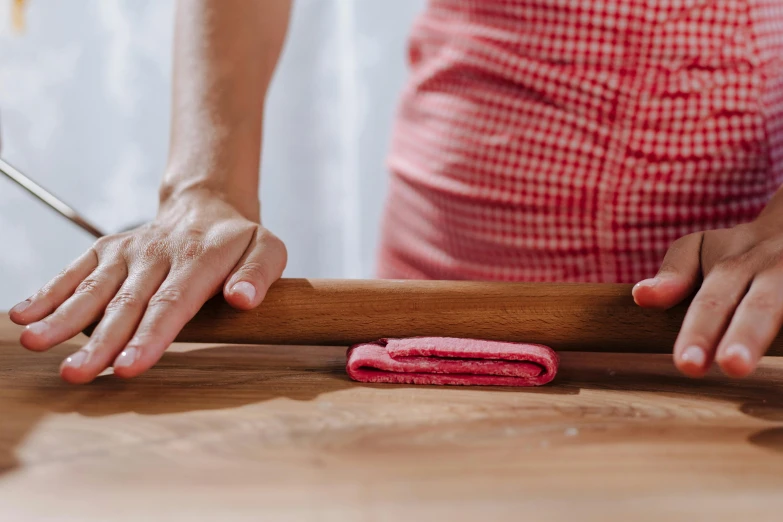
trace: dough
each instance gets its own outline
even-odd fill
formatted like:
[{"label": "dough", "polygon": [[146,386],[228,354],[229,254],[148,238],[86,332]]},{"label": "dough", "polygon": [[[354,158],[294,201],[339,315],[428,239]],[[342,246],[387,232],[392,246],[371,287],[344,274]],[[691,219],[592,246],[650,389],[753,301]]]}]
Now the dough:
[{"label": "dough", "polygon": [[350,377],[356,381],[375,383],[454,385],[538,386],[550,382],[555,376],[559,361],[557,354],[551,348],[541,345],[440,337],[421,337],[401,339],[382,339],[376,342],[355,345],[349,348],[346,370]]}]

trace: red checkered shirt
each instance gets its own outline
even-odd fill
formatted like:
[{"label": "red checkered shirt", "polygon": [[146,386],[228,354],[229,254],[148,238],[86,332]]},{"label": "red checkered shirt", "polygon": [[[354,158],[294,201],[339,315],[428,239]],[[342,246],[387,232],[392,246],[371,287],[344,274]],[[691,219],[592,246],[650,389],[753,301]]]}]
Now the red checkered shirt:
[{"label": "red checkered shirt", "polygon": [[783,180],[783,0],[432,0],[413,28],[409,45],[410,80],[402,95],[388,163],[391,176],[379,251],[379,277],[478,280],[633,282],[654,274],[671,242],[692,231],[727,227],[754,219]]}]

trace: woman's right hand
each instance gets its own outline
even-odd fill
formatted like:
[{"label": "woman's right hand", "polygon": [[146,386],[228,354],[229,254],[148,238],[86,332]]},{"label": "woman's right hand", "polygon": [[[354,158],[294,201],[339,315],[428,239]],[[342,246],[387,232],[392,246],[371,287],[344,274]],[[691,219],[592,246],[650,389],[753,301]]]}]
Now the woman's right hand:
[{"label": "woman's right hand", "polygon": [[27,325],[21,336],[22,346],[34,351],[44,351],[71,338],[100,319],[87,344],[61,363],[61,376],[73,383],[87,383],[111,365],[119,377],[135,377],[155,364],[185,325],[207,300],[222,290],[227,303],[245,311],[260,305],[269,286],[281,276],[288,259],[283,242],[260,225],[256,209],[249,218],[223,197],[204,189],[182,193],[162,204],[155,220],[131,231],[104,237],[34,295],[11,309],[10,318],[18,324]]}]

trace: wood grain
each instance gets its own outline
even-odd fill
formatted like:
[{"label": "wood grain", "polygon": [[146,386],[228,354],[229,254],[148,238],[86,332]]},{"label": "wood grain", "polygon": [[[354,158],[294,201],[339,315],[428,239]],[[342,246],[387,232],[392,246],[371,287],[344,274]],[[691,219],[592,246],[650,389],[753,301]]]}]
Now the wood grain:
[{"label": "wood grain", "polygon": [[[348,345],[386,337],[447,336],[547,344],[559,351],[670,353],[688,304],[666,311],[645,310],[635,304],[631,295],[631,285],[605,284],[549,284],[429,281],[282,279],[271,287],[262,305],[255,310],[243,312],[232,309],[221,297],[211,300],[184,329],[178,338],[181,342],[316,345]],[[783,337],[778,337],[768,354],[783,355]]]},{"label": "wood grain", "polygon": [[59,361],[84,341],[84,336],[44,354],[26,352],[16,343],[19,329],[0,319],[0,520],[114,521],[151,520],[268,520],[367,521],[426,520],[645,521],[650,520],[779,521],[783,499],[783,359],[766,358],[756,375],[734,382],[714,373],[699,381],[678,376],[668,355],[563,353],[561,373],[552,385],[536,389],[426,387],[363,385],[349,381],[343,372],[344,347],[176,345],[148,374],[128,382],[107,374],[88,386],[68,386],[56,375]]}]

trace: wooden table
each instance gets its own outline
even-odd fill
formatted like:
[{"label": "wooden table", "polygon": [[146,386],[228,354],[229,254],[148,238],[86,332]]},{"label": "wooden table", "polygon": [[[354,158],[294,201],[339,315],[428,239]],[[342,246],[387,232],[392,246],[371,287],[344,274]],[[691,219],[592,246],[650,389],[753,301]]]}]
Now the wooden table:
[{"label": "wooden table", "polygon": [[28,353],[17,344],[18,329],[1,316],[0,333],[0,520],[133,520],[150,519],[225,520],[538,520],[781,520],[783,516],[783,360],[767,360],[752,378],[734,382],[714,374],[701,382],[677,376],[668,356],[563,354],[562,371],[555,384],[536,389],[442,388],[355,384],[343,372],[344,348],[176,345],[148,375],[126,382],[107,374],[88,386],[65,385],[57,374],[58,364],[83,338],[44,354]]}]

